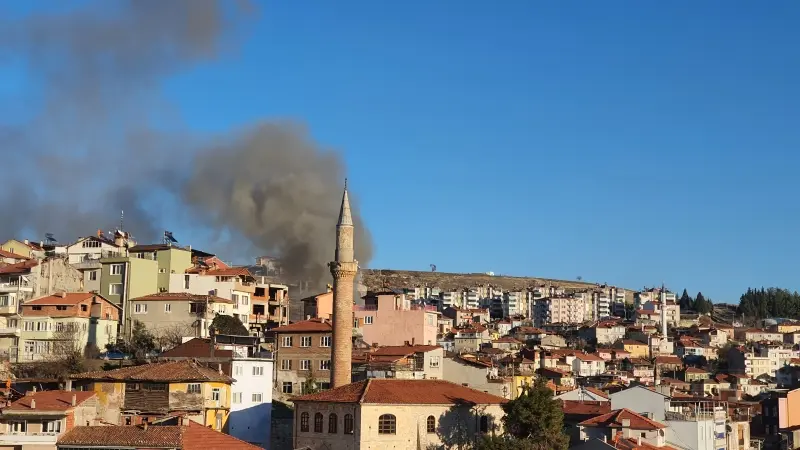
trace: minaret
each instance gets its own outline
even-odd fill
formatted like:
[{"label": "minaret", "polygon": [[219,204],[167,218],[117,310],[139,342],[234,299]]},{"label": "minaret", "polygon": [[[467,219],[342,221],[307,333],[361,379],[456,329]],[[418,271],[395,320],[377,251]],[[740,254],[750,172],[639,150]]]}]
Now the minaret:
[{"label": "minaret", "polygon": [[332,373],[332,388],[343,386],[351,383],[351,366],[353,325],[354,281],[358,268],[358,264],[354,257],[354,230],[347,188],[347,179],[345,185],[337,227],[337,238],[335,256],[335,260],[329,264],[333,280],[333,324]]},{"label": "minaret", "polygon": [[662,282],[661,295],[661,315],[662,335],[665,340],[667,336],[667,326],[666,303],[666,293],[665,288]]}]

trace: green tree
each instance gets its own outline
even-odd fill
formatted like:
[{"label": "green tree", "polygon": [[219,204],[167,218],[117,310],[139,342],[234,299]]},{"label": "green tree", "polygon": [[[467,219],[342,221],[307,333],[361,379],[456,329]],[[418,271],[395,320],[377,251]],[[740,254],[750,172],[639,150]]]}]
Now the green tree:
[{"label": "green tree", "polygon": [[475,450],[550,450],[547,448],[543,447],[533,439],[521,439],[510,436],[483,436],[478,442]]},{"label": "green tree", "polygon": [[[505,416],[502,420],[505,428],[506,440],[516,445],[516,441],[524,441],[515,447],[495,447],[499,449],[512,448],[543,450],[567,450],[569,439],[563,432],[563,411],[559,403],[554,397],[553,391],[547,387],[545,378],[539,377],[531,387],[525,388],[523,394],[503,405]],[[498,445],[506,445],[506,441],[498,443],[492,442]]]},{"label": "green tree", "polygon": [[695,299],[694,309],[701,314],[705,314],[710,313],[712,309],[712,305],[710,301],[706,300],[702,293],[699,291]]},{"label": "green tree", "polygon": [[146,359],[147,355],[156,350],[157,346],[155,337],[146,327],[141,321],[134,321],[129,341],[125,345],[125,352],[133,355],[134,359],[141,361]]},{"label": "green tree", "polygon": [[687,291],[685,288],[679,300],[680,308],[687,311],[693,308],[693,304],[694,302],[691,296],[689,296]]},{"label": "green tree", "polygon": [[311,394],[317,393],[321,391],[320,384],[316,380],[312,374],[307,377],[303,388],[302,395]]},{"label": "green tree", "polygon": [[213,320],[211,326],[215,331],[216,334],[246,336],[250,334],[247,329],[239,319],[232,316],[224,315],[217,315]]}]

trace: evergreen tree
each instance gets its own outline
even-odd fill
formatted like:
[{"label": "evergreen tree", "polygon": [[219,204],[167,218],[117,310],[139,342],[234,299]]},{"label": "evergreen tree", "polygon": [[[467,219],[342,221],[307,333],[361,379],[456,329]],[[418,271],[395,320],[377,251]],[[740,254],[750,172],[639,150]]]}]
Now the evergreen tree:
[{"label": "evergreen tree", "polygon": [[688,294],[687,290],[685,288],[679,300],[679,302],[681,310],[687,311],[693,308],[693,300]]},{"label": "evergreen tree", "polygon": [[554,397],[553,391],[547,387],[545,378],[538,377],[532,387],[526,388],[521,396],[503,405],[505,416],[503,420],[506,435],[500,440],[490,439],[495,446],[485,447],[487,449],[503,450],[507,449],[544,450],[567,450],[569,439],[563,432],[563,411],[559,402]]},{"label": "evergreen tree", "polygon": [[705,299],[705,298],[701,292],[698,292],[695,301],[694,308],[698,313],[702,314],[706,314],[711,312],[712,308],[711,302]]},{"label": "evergreen tree", "polygon": [[216,334],[243,336],[250,335],[247,329],[239,319],[232,316],[218,314],[213,320],[211,325],[214,329]]}]

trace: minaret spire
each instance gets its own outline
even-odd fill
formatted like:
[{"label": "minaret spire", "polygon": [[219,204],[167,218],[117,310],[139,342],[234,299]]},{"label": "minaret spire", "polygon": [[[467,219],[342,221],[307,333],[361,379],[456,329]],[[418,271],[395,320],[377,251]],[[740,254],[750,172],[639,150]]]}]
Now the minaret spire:
[{"label": "minaret spire", "polygon": [[339,216],[336,228],[336,241],[335,260],[329,264],[333,280],[333,342],[331,368],[331,381],[334,388],[351,383],[352,338],[354,291],[354,281],[358,268],[358,263],[354,257],[354,229],[347,187],[346,178]]}]

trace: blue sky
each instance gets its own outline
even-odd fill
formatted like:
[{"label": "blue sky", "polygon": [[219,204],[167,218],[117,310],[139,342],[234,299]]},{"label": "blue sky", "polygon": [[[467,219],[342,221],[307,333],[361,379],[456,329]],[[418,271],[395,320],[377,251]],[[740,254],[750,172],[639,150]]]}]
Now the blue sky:
[{"label": "blue sky", "polygon": [[[350,185],[375,241],[376,253],[370,267],[427,270],[432,262],[441,271],[473,271],[599,281],[635,288],[664,282],[675,290],[701,291],[713,300],[733,303],[748,286],[776,286],[799,289],[797,256],[800,252],[796,174],[800,161],[800,52],[800,2],[778,1],[762,4],[740,1],[675,2],[615,2],[453,1],[415,2],[337,1],[261,2],[261,18],[245,31],[243,45],[233,53],[168,79],[162,88],[190,128],[211,134],[266,118],[289,118],[304,121],[321,144],[341,151],[347,163]],[[17,112],[1,105],[3,98],[24,96],[25,84],[18,72],[0,70],[0,122],[12,121]]]}]

